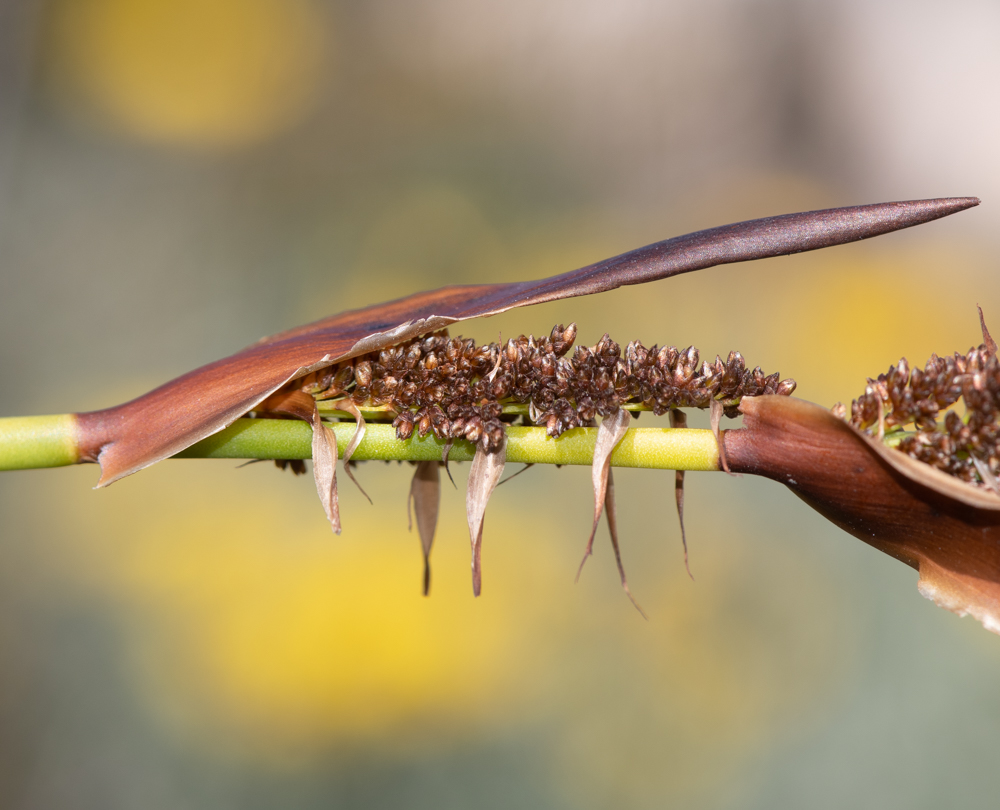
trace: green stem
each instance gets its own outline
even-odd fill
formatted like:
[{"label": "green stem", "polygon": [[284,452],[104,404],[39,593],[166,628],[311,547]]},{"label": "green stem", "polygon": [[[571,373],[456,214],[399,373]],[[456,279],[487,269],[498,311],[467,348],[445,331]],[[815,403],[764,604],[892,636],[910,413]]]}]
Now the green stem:
[{"label": "green stem", "polygon": [[[243,418],[216,434],[178,453],[177,458],[287,459],[308,459],[311,455],[311,426],[298,420]],[[76,418],[72,415],[0,418],[0,470],[62,466],[78,462]],[[714,436],[707,430],[659,428],[631,428],[612,455],[613,466],[684,470],[719,470],[718,453]],[[572,429],[557,438],[548,437],[542,427],[509,426],[507,431],[507,459],[511,462],[591,465],[597,428]],[[430,435],[397,441],[393,426],[383,423],[368,423],[365,436],[352,457],[357,460],[440,460],[445,442]],[[357,429],[353,422],[327,423],[336,433],[341,453]],[[449,454],[450,461],[471,461],[475,445],[457,439]]]},{"label": "green stem", "polygon": [[[230,427],[177,454],[177,458],[307,459],[311,457],[311,428],[307,423],[293,420],[258,419],[240,419]],[[714,436],[710,430],[658,428],[635,428],[629,430],[612,455],[612,465],[622,467],[695,470],[719,470],[718,452]],[[591,465],[597,428],[577,428],[566,432],[557,438],[547,436],[544,428],[512,426],[507,428],[507,460],[511,462]],[[431,435],[421,438],[415,435],[406,441],[397,440],[392,425],[368,423],[364,437],[351,458],[358,460],[440,460],[445,442]],[[354,422],[328,423],[336,433],[341,454],[356,429]],[[473,459],[474,444],[456,439],[449,454],[449,460],[466,461]]]},{"label": "green stem", "polygon": [[66,466],[79,462],[79,455],[77,451],[78,433],[76,417],[70,413],[60,415],[0,418],[0,470],[12,470]]}]

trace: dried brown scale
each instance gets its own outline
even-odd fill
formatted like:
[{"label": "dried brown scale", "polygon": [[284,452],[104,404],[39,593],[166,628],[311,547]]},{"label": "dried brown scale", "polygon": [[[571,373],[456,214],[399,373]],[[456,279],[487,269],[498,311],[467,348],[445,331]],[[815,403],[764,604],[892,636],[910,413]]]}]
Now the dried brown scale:
[{"label": "dried brown scale", "polygon": [[[975,459],[986,463],[995,476],[1000,471],[1000,363],[984,344],[963,355],[957,353],[952,357],[931,356],[923,369],[910,367],[905,358],[876,379],[869,379],[864,394],[852,402],[849,420],[853,426],[874,436],[911,425],[914,429],[898,443],[897,448],[912,457],[973,485],[988,487],[976,467]],[[846,419],[846,408],[838,404],[833,411]],[[964,407],[964,418],[950,408],[957,403]]]},{"label": "dried brown scale", "polygon": [[712,398],[722,402],[727,416],[735,417],[741,397],[765,394],[791,394],[796,384],[775,374],[766,377],[760,368],[748,369],[740,352],[731,352],[726,361],[701,362],[697,348],[646,347],[636,340],[628,344],[623,355],[620,345],[606,334],[592,347],[577,347],[571,356],[577,325],[555,326],[548,337],[524,336],[478,347],[472,339],[452,338],[442,331],[361,356],[292,383],[319,400],[348,399],[357,406],[389,406],[399,439],[432,433],[441,440],[466,439],[493,453],[503,441],[502,402],[529,405],[529,422],[546,427],[548,435],[557,436],[569,429],[593,424],[596,416],[609,417],[626,403],[641,403],[659,416],[677,408],[707,408]]}]

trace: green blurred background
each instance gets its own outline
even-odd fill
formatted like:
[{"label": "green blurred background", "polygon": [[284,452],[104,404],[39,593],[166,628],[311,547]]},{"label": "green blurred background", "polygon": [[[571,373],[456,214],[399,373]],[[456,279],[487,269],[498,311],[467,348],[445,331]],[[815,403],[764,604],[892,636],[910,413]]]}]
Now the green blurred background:
[{"label": "green blurred background", "polygon": [[[1000,324],[998,261],[1000,7],[990,1],[722,0],[317,2],[300,0],[4,0],[0,15],[0,414],[80,411],[115,404],[270,333],[328,314],[448,283],[520,280],[560,272],[672,235],[757,216],[884,200],[979,194],[984,206],[940,223],[827,252],[726,268],[464,324],[458,332],[486,341],[576,320],[584,344],[603,335],[743,355],[799,381],[798,395],[828,406],[850,398],[903,354],[914,362],[979,343],[976,303]],[[409,467],[367,464],[358,470],[375,508],[344,482],[344,535],[331,537],[311,484],[261,463],[167,461],[98,493],[94,466],[0,475],[0,806],[14,808],[602,808],[995,807],[1000,790],[1000,638],[921,599],[914,572],[833,528],[775,483],[689,473],[687,523],[695,583],[684,572],[669,472],[623,471],[617,475],[624,560],[647,624],[621,594],[604,528],[579,585],[572,582],[591,524],[589,470],[536,468],[497,491],[487,516],[483,597],[472,599],[462,490],[444,489],[431,599],[420,597],[420,544],[405,528]]]}]

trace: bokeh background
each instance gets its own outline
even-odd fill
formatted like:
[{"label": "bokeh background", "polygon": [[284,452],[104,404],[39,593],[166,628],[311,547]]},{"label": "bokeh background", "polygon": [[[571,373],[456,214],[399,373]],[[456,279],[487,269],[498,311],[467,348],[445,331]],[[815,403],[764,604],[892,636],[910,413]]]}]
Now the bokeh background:
[{"label": "bokeh background", "polygon": [[[980,209],[861,245],[727,268],[464,324],[459,332],[486,341],[576,320],[584,344],[603,335],[743,355],[799,381],[799,396],[827,405],[848,400],[903,354],[914,362],[979,343],[976,303],[1000,325],[1000,160],[1000,7],[988,0],[834,0],[370,2],[299,0],[8,0],[0,7],[0,414],[77,411],[113,405],[267,334],[344,309],[448,283],[519,280],[560,272],[672,235],[757,216],[884,200],[978,194]],[[634,592],[651,617],[644,623],[620,591],[605,531],[579,585],[572,581],[591,524],[588,470],[535,468],[497,491],[486,523],[484,596],[471,598],[462,491],[444,490],[431,599],[420,597],[420,544],[406,529],[407,467],[367,464],[358,471],[376,506],[343,484],[344,535],[331,537],[309,480],[225,461],[169,461],[96,493],[93,466],[0,475],[0,806],[12,808],[556,808],[995,807],[1000,787],[1000,638],[921,599],[914,572],[833,528],[775,483],[689,473],[687,511],[694,583],[684,573],[669,473],[626,471],[617,476],[625,560]]]}]

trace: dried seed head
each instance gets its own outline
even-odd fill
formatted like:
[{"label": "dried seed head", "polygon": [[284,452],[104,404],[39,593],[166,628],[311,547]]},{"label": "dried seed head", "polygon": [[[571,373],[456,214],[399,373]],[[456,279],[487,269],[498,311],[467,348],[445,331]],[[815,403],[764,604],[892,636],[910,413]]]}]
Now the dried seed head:
[{"label": "dried seed head", "polygon": [[[314,398],[354,415],[359,427],[344,450],[345,465],[363,437],[366,425],[361,406],[369,417],[389,414],[398,440],[431,434],[446,443],[442,456],[447,470],[447,453],[453,441],[460,438],[477,445],[467,500],[474,565],[474,590],[479,592],[482,525],[485,504],[502,471],[506,438],[505,422],[526,418],[554,437],[603,417],[594,458],[595,520],[605,511],[623,587],[628,591],[617,539],[610,454],[623,436],[631,417],[629,408],[641,407],[662,414],[686,407],[712,408],[712,425],[717,435],[721,415],[735,416],[742,397],[764,394],[790,394],[796,384],[758,368],[747,370],[740,353],[731,353],[728,361],[701,362],[697,348],[645,347],[639,340],[628,343],[624,351],[607,333],[592,347],[579,347],[569,356],[576,334],[576,325],[554,327],[547,337],[520,336],[505,343],[477,346],[473,340],[447,337],[443,332],[379,349],[290,383],[284,395],[314,425],[313,444],[317,486],[332,526],[339,530],[339,509],[335,471],[337,449],[335,433],[320,421]],[[416,475],[410,494],[417,512],[426,562],[433,533],[432,511],[436,514],[436,463]],[[504,414],[505,405],[515,405],[516,413]],[[874,392],[880,384],[875,380],[868,388]]]},{"label": "dried seed head", "polygon": [[639,340],[628,343],[624,351],[607,333],[592,347],[579,347],[569,356],[576,334],[576,325],[554,327],[547,337],[521,336],[501,344],[476,345],[471,339],[450,338],[442,331],[338,364],[335,372],[319,372],[296,384],[313,389],[326,380],[326,388],[313,394],[318,400],[344,396],[344,409],[360,406],[389,408],[396,414],[393,422],[399,439],[432,434],[445,441],[462,438],[493,450],[502,444],[504,421],[519,418],[503,415],[503,403],[527,404],[529,421],[544,426],[549,435],[557,436],[569,429],[593,423],[597,416],[610,417],[626,404],[638,405],[660,415],[677,408],[706,408],[716,399],[723,403],[725,415],[734,416],[742,396],[792,393],[795,384],[774,374],[765,377],[759,367],[748,371],[739,352],[730,353],[728,361],[701,362],[698,350],[692,346],[680,351],[671,346],[646,348]]},{"label": "dried seed head", "polygon": [[[897,441],[897,449],[948,474],[981,488],[991,488],[990,476],[1000,469],[1000,364],[985,343],[962,354],[942,358],[933,354],[923,368],[911,368],[905,358],[876,379],[869,379],[864,394],[852,402],[849,421],[858,429],[874,436],[886,433]],[[948,408],[960,401],[964,408],[965,418]],[[846,419],[846,408],[841,407],[834,412]]]}]

